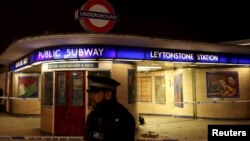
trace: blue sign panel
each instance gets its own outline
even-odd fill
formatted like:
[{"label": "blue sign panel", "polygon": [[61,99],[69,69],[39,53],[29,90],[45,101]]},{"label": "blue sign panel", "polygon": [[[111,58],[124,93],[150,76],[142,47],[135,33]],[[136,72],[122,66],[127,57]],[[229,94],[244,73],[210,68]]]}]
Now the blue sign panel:
[{"label": "blue sign panel", "polygon": [[117,47],[116,54],[117,54],[116,58],[119,59],[138,59],[142,60],[146,58],[145,57],[144,49],[140,48],[127,48]]},{"label": "blue sign panel", "polygon": [[29,55],[23,57],[14,63],[10,65],[10,70],[12,71],[30,64],[37,62],[50,60],[79,59],[120,59],[143,60],[150,60],[165,61],[188,62],[211,63],[219,63],[242,64],[250,64],[250,57],[246,55],[232,54],[217,53],[205,52],[187,51],[166,49],[161,48],[155,49],[157,48],[150,48],[136,47],[126,46],[90,45],[72,45],[70,46],[59,46],[52,48],[46,48],[40,49],[34,52]]},{"label": "blue sign panel", "polygon": [[219,55],[219,63],[223,63],[236,64],[238,63],[238,58],[237,57],[233,55],[228,55],[223,54]]},{"label": "blue sign panel", "polygon": [[230,60],[229,63],[236,64],[238,63],[238,57],[234,56],[230,56]]},{"label": "blue sign panel", "polygon": [[239,56],[239,62],[237,63],[242,64],[250,64],[250,57],[246,56]]},{"label": "blue sign panel", "polygon": [[29,64],[31,64],[35,63],[36,59],[35,57],[35,53],[33,53],[29,55]]},{"label": "blue sign panel", "polygon": [[9,70],[12,71],[16,70],[15,64],[11,64],[9,67]]}]

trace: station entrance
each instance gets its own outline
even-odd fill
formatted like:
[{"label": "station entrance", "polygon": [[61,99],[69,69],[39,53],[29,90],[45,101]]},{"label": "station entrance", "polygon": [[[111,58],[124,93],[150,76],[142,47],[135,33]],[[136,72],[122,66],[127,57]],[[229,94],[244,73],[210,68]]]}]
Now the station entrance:
[{"label": "station entrance", "polygon": [[83,134],[85,119],[86,112],[85,111],[85,95],[86,97],[85,90],[85,75],[86,77],[85,71],[62,71],[58,72],[55,72],[55,108],[54,129],[54,134],[57,135],[62,135],[79,136]]}]

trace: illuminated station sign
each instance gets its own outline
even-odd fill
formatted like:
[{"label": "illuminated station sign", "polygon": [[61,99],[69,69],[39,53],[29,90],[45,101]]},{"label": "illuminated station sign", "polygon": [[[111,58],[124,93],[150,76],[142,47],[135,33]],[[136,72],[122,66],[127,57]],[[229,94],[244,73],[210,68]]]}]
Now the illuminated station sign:
[{"label": "illuminated station sign", "polygon": [[218,53],[189,51],[176,50],[157,48],[159,49],[153,48],[147,48],[127,46],[97,45],[70,45],[66,46],[59,46],[55,47],[43,48],[37,50],[28,55],[23,57],[15,62],[16,63],[11,64],[10,69],[12,71],[31,64],[38,62],[57,60],[68,60],[73,59],[80,60],[97,59],[95,60],[102,59],[116,59],[139,60],[145,60],[166,61],[181,62],[214,63],[239,64],[250,64],[250,57],[246,55]]},{"label": "illuminated station sign", "polygon": [[70,46],[68,47],[57,48],[51,49],[50,48],[46,49],[38,50],[35,54],[35,61],[55,60],[62,59],[95,59],[100,58],[107,59],[111,59],[115,58],[115,51],[113,47],[100,47],[94,46],[96,47],[87,46],[73,47],[75,46]]}]

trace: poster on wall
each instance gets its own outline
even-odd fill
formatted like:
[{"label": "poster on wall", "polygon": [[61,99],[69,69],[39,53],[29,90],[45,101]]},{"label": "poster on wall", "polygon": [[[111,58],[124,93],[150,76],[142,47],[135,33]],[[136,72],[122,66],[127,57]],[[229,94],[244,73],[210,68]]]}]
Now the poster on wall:
[{"label": "poster on wall", "polygon": [[138,101],[141,102],[152,102],[151,87],[151,78],[149,77],[145,77],[143,78],[139,78],[137,79],[138,97]]},{"label": "poster on wall", "polygon": [[175,75],[174,78],[174,102],[176,107],[184,108],[182,107],[184,107],[183,102],[183,85],[182,78],[182,74],[177,74],[179,75]]},{"label": "poster on wall", "polygon": [[165,86],[165,81],[164,76],[155,76],[155,102],[159,104],[164,104],[166,103],[166,99]]},{"label": "poster on wall", "polygon": [[128,69],[128,103],[131,104],[136,102],[136,71],[133,69]]},{"label": "poster on wall", "polygon": [[26,98],[38,98],[39,94],[38,96],[38,88],[39,76],[19,76],[18,79],[18,92],[17,97]]},{"label": "poster on wall", "polygon": [[239,89],[238,72],[234,71],[226,71],[224,72],[208,72],[206,73],[207,95],[208,98],[239,98]]}]

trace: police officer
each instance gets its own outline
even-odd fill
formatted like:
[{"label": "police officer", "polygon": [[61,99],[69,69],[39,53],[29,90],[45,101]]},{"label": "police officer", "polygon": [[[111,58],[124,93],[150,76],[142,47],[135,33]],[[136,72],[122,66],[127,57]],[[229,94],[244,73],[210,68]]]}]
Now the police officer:
[{"label": "police officer", "polygon": [[93,104],[93,109],[88,115],[86,124],[84,132],[84,137],[85,141],[135,141],[135,119],[131,114],[124,106],[117,102],[116,93],[116,88],[121,84],[113,79],[109,77],[99,76],[88,76],[89,82],[89,87],[87,91],[91,99],[91,104]]}]

